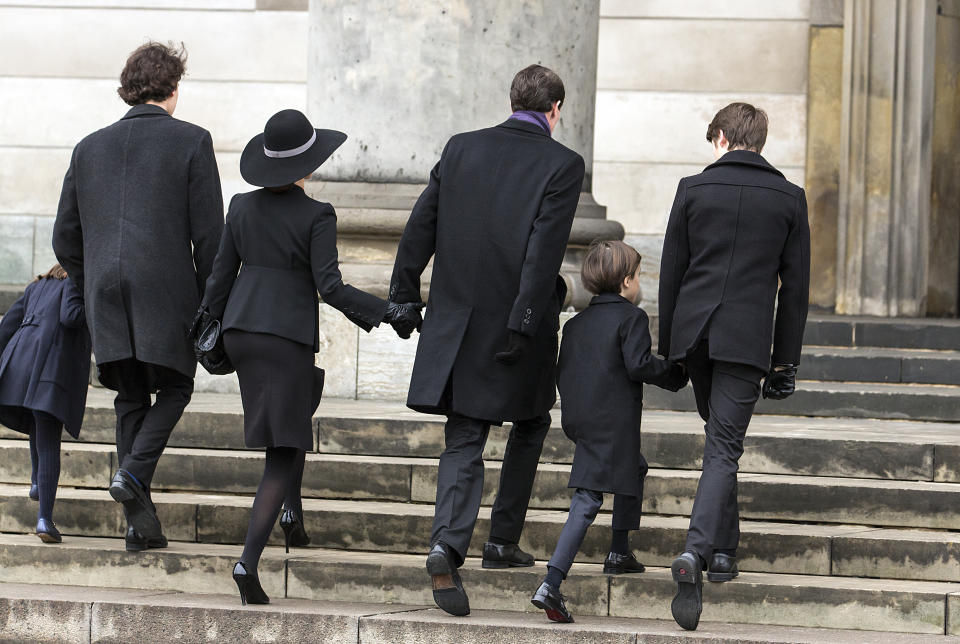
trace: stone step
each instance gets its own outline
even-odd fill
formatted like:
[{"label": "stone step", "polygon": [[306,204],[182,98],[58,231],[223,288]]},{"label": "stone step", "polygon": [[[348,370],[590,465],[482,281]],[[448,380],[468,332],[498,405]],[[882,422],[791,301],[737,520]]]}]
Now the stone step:
[{"label": "stone step", "polygon": [[922,318],[889,318],[830,316],[810,316],[805,326],[804,345],[824,345],[945,350],[960,350],[960,319]]},{"label": "stone step", "polygon": [[[941,635],[960,622],[959,584],[933,582],[751,573],[742,573],[734,583],[705,584],[703,622],[881,630]],[[43,583],[230,595],[235,592],[230,570],[241,548],[206,544],[171,544],[170,548],[133,554],[124,552],[121,539],[75,538],[56,546],[45,545],[29,535],[0,535],[0,581],[8,583]],[[428,606],[433,602],[422,554],[410,555],[318,550],[284,556],[282,549],[267,548],[258,571],[266,592],[282,607],[282,598]],[[606,576],[598,564],[575,564],[563,588],[574,616],[602,616],[670,620],[669,605],[676,588],[667,568],[651,568],[642,575]],[[469,558],[461,571],[473,610],[537,611],[528,601],[544,574],[543,562],[530,569],[482,570],[477,559]],[[442,619],[460,624],[469,620]]]},{"label": "stone step", "polygon": [[435,608],[394,604],[355,603],[276,598],[269,605],[240,607],[235,595],[205,595],[182,592],[26,584],[0,584],[0,610],[13,617],[0,625],[0,639],[7,641],[53,641],[83,644],[91,642],[140,641],[144,633],[163,633],[170,641],[235,642],[271,641],[343,644],[393,643],[446,644],[451,641],[478,642],[497,640],[521,644],[592,642],[599,644],[633,644],[638,641],[681,644],[709,641],[715,644],[833,643],[840,644],[917,644],[933,642],[955,644],[960,638],[885,632],[767,626],[702,622],[696,632],[683,632],[671,621],[577,615],[577,622],[561,626],[547,621],[541,614],[504,611],[473,610],[468,618],[455,619]]},{"label": "stone step", "polygon": [[[746,451],[740,462],[741,471],[748,472],[914,480],[960,481],[960,436],[954,423],[842,418],[827,418],[756,415],[745,440]],[[443,417],[418,414],[395,402],[328,399],[323,402],[314,420],[319,436],[319,450],[326,453],[396,456],[437,457],[443,450]],[[238,394],[197,394],[170,438],[170,447],[242,450],[242,413]],[[652,466],[672,469],[699,469],[703,446],[703,422],[696,413],[647,410],[644,415],[642,439],[644,455]],[[66,441],[63,450],[70,451],[73,445],[100,443],[112,452],[115,421],[107,393],[91,388],[87,413],[80,442]],[[560,411],[553,410],[553,429],[548,433],[541,458],[543,462],[570,463],[574,446],[560,431]],[[509,426],[491,430],[485,458],[502,459]],[[18,478],[0,480],[23,481],[26,460],[0,460],[0,470],[15,468]],[[9,439],[24,440],[25,435],[0,428],[0,446]],[[659,390],[648,387],[648,401]]]},{"label": "stone step", "polygon": [[804,348],[799,374],[806,380],[960,385],[960,352],[902,349],[809,346]]},{"label": "stone step", "polygon": [[[842,417],[960,422],[960,386],[947,385],[896,384],[849,382],[824,382],[812,380],[797,381],[796,393],[785,400],[760,400],[756,408],[757,413],[830,417]],[[695,403],[692,388],[688,387],[676,394],[654,387],[645,387],[645,408],[678,411],[695,411]]]},{"label": "stone step", "polygon": [[[890,578],[960,582],[960,535],[950,531],[879,528],[862,525],[832,525],[743,520],[740,568],[747,571],[844,576],[880,576]],[[314,547],[418,554],[429,540],[434,506],[428,504],[317,499],[304,499],[304,521]],[[154,500],[167,537],[176,541],[239,545],[244,540],[252,497],[209,494],[155,493]],[[69,537],[114,537],[124,534],[125,524],[121,508],[102,490],[62,488],[53,514],[61,532]],[[631,545],[645,564],[666,566],[683,547],[688,518],[650,514],[643,519],[640,530],[631,533]],[[566,517],[566,511],[530,509],[521,545],[539,559],[549,560]],[[27,486],[0,485],[0,532],[32,534],[36,521],[37,505],[26,497]],[[609,502],[586,538],[577,561],[601,564],[609,549]],[[482,507],[470,554],[478,556],[489,531],[489,507]],[[283,544],[282,532],[275,527],[270,543]]]}]

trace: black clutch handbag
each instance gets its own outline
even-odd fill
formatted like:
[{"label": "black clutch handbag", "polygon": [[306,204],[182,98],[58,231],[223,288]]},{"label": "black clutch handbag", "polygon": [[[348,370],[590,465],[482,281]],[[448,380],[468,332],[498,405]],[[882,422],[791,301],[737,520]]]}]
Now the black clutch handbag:
[{"label": "black clutch handbag", "polygon": [[224,348],[221,330],[221,322],[213,317],[205,306],[201,306],[197,313],[191,326],[189,336],[197,361],[212,375],[226,375],[234,372],[235,370]]}]

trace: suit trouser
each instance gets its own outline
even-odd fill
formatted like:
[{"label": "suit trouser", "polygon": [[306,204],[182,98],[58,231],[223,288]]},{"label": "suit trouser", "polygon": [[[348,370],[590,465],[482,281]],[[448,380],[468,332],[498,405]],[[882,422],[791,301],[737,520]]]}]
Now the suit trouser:
[{"label": "suit trouser", "polygon": [[[481,504],[484,476],[484,466],[482,456],[490,426],[489,422],[451,413],[445,426],[445,449],[440,458],[434,520],[431,537],[431,545],[441,540],[454,551],[461,565],[468,550]],[[549,413],[531,419],[513,422],[503,459],[498,493],[491,514],[491,536],[513,543],[518,543],[522,531],[544,439],[550,426]]]},{"label": "suit trouser", "polygon": [[[547,565],[561,570],[565,578],[582,544],[588,529],[595,519],[596,515],[602,504],[603,493],[578,487],[573,495],[567,520],[563,527],[554,552]],[[636,497],[618,494],[614,494],[614,505],[612,523],[612,530],[638,530],[642,511],[642,497],[643,481],[648,468],[644,459],[640,474],[640,496]]]},{"label": "suit trouser", "polygon": [[714,552],[722,550],[734,555],[740,538],[737,492],[738,461],[743,452],[743,441],[756,403],[759,397],[763,371],[751,365],[711,360],[705,341],[686,360],[686,366],[693,386],[699,413],[705,421],[705,441],[702,471],[692,511],[686,543],[687,550],[696,552],[709,564]]},{"label": "suit trouser", "polygon": [[[156,467],[174,427],[179,421],[193,393],[193,379],[172,369],[139,361],[134,358],[101,365],[101,370],[114,369],[118,390],[114,403],[117,419],[116,436],[119,467],[130,473],[149,490]],[[151,405],[151,394],[156,391],[156,400]]]}]

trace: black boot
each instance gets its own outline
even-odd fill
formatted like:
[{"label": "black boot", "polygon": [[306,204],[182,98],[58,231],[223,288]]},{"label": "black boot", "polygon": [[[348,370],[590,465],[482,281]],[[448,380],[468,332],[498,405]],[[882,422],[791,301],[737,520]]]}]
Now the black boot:
[{"label": "black boot", "polygon": [[677,592],[672,602],[671,607],[672,614],[678,625],[687,630],[696,630],[702,610],[702,590],[703,584],[701,559],[697,553],[686,551],[674,560],[671,569],[673,579],[677,584]]},{"label": "black boot", "polygon": [[718,552],[713,555],[707,575],[709,581],[714,582],[724,582],[731,581],[739,575],[736,557]]}]

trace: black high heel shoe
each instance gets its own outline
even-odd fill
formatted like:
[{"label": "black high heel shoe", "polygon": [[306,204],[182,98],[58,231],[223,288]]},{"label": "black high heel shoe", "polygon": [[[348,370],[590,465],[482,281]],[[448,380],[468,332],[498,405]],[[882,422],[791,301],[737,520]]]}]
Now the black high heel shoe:
[{"label": "black high heel shoe", "polygon": [[233,574],[233,578],[237,585],[240,594],[242,605],[253,604],[269,604],[269,598],[263,590],[256,574],[250,574],[245,565],[241,562],[236,562]]},{"label": "black high heel shoe", "polygon": [[284,530],[286,551],[288,553],[291,545],[295,547],[304,547],[310,544],[310,539],[305,530],[304,524],[301,516],[293,510],[287,509],[282,512],[279,522],[280,526]]}]

